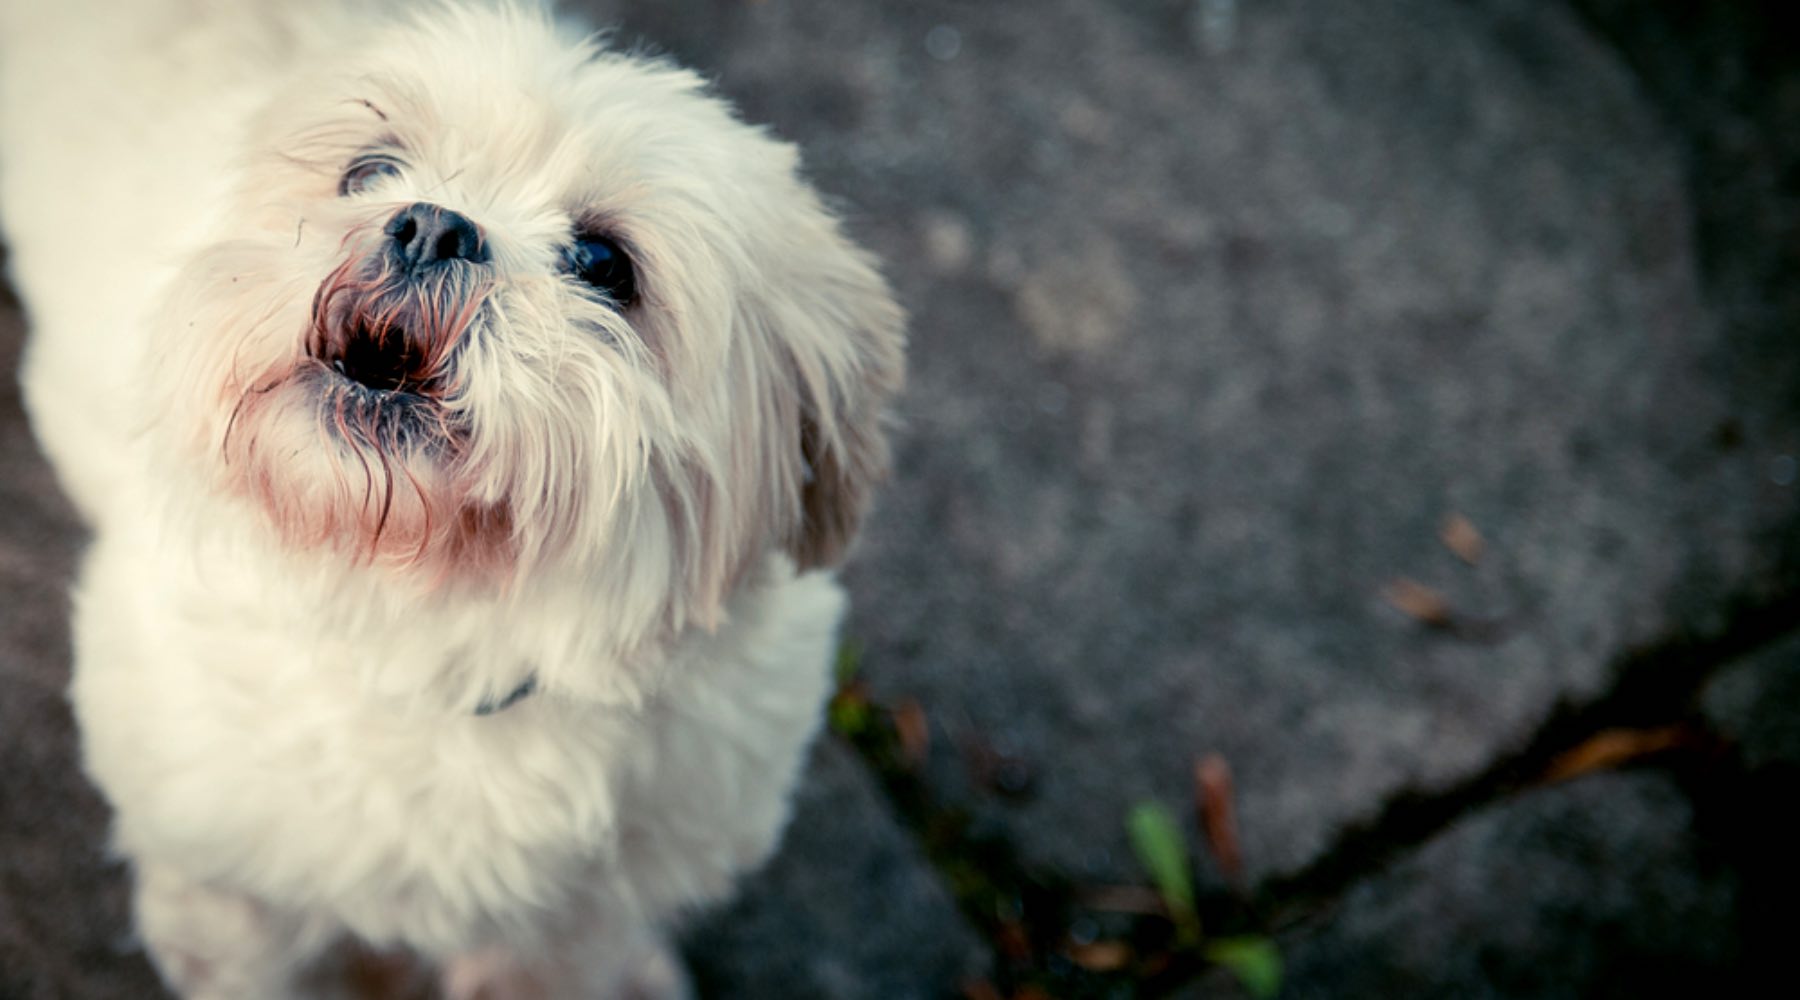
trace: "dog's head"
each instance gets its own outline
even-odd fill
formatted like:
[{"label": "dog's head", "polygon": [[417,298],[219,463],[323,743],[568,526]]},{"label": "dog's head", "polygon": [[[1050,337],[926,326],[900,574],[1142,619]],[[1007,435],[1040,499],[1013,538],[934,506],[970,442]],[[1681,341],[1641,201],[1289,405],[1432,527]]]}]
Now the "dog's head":
[{"label": "dog's head", "polygon": [[787,549],[803,567],[834,561],[853,534],[872,484],[887,466],[883,412],[902,379],[902,317],[877,273],[798,175],[794,149],[741,122],[690,72],[569,39],[538,12],[444,7],[402,25],[278,97],[257,120],[244,171],[207,247],[184,267],[156,349],[169,369],[156,391],[180,453],[204,472],[208,490],[254,504],[284,544],[425,577],[499,583],[541,571],[628,580],[630,594],[666,596],[659,613],[671,623],[709,620],[736,576],[765,551]]}]

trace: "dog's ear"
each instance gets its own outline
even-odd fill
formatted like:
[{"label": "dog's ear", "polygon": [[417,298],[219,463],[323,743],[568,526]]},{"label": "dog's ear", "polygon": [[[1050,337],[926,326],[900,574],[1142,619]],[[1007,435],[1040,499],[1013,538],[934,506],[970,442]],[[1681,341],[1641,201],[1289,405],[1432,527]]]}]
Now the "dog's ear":
[{"label": "dog's ear", "polygon": [[[754,561],[772,548],[786,552],[801,570],[833,565],[843,557],[889,464],[890,405],[904,380],[904,315],[871,258],[846,239],[834,218],[793,173],[794,153],[777,146],[780,196],[746,200],[740,205],[759,241],[738,260],[708,261],[723,274],[738,266],[735,282],[696,285],[701,292],[731,289],[726,324],[708,322],[709,300],[704,294],[653,314],[676,318],[657,335],[673,372],[716,371],[718,379],[675,380],[675,404],[693,426],[713,429],[666,474],[662,489],[685,582],[682,617],[709,625],[720,620],[723,601]],[[697,272],[711,248],[699,244],[661,253]],[[699,386],[704,390],[682,396],[678,390]]]},{"label": "dog's ear", "polygon": [[776,318],[795,397],[788,430],[792,458],[783,464],[796,479],[798,508],[782,539],[801,569],[831,565],[840,560],[853,539],[874,489],[889,471],[889,405],[904,381],[904,315],[868,257],[842,239],[831,224],[806,279],[794,287],[805,291],[776,306]]}]

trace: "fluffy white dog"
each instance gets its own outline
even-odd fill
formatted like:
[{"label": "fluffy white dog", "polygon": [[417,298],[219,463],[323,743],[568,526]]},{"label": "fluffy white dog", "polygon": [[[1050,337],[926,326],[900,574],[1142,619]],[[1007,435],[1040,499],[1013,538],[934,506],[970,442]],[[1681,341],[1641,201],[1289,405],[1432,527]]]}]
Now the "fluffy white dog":
[{"label": "fluffy white dog", "polygon": [[887,462],[883,413],[902,379],[902,318],[882,280],[800,178],[793,149],[742,123],[692,73],[586,42],[534,7],[461,2],[374,13],[370,4],[211,0],[9,0],[0,6],[0,200],[15,278],[35,327],[23,377],[34,428],[96,536],[76,590],[74,697],[90,774],[116,807],[115,844],[135,865],[137,926],[164,978],[188,998],[311,996],[301,974],[331,943],[349,938],[422,956],[454,997],[592,997],[685,991],[661,934],[679,911],[719,897],[775,844],[824,695],[843,597],[829,576]]}]

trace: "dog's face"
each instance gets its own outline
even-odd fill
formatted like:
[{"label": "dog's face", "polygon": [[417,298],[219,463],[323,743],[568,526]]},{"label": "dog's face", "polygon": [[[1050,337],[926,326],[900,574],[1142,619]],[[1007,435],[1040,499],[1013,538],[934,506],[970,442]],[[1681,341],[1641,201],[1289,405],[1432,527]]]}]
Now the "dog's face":
[{"label": "dog's face", "polygon": [[882,281],[797,176],[794,151],[739,121],[688,72],[571,43],[535,13],[431,15],[283,93],[259,119],[242,175],[206,249],[185,265],[161,322],[156,402],[179,457],[202,470],[206,489],[254,504],[284,545],[327,551],[351,564],[501,586],[528,572],[573,573],[628,581],[627,593],[667,597],[657,612],[669,621],[706,620],[749,559],[785,547],[805,566],[833,560],[852,533],[871,484],[886,467],[882,413],[902,378],[902,320]]}]

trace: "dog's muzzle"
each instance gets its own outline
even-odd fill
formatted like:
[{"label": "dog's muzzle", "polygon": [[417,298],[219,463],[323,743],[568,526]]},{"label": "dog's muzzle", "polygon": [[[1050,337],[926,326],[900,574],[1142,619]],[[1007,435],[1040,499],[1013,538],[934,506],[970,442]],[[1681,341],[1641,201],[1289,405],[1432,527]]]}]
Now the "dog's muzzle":
[{"label": "dog's muzzle", "polygon": [[309,355],[348,381],[376,391],[430,397],[441,395],[451,357],[478,307],[477,276],[491,257],[480,228],[459,213],[421,202],[402,208],[382,226],[383,239],[358,261],[347,262],[328,278],[315,297]]}]

